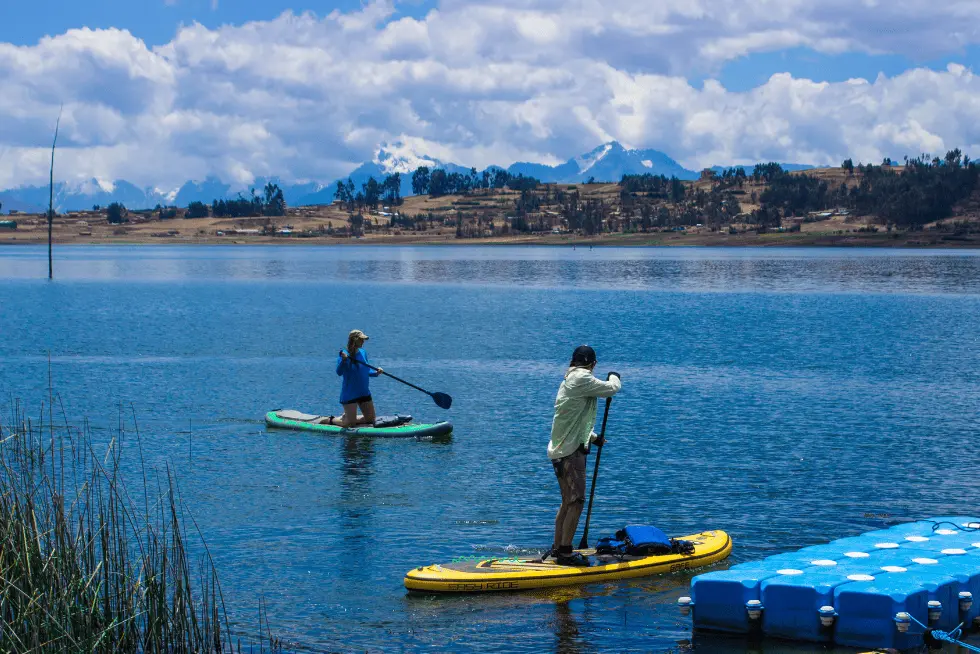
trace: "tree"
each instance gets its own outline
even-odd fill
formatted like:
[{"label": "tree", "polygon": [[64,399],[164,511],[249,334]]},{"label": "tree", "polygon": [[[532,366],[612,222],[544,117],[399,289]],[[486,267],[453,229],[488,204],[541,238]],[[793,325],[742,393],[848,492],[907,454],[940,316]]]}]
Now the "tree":
[{"label": "tree", "polygon": [[672,177],[671,179],[670,198],[671,202],[675,204],[679,203],[684,199],[686,190],[682,182],[677,177]]},{"label": "tree", "polygon": [[353,214],[348,218],[351,228],[351,234],[355,236],[363,235],[364,216],[359,213]]},{"label": "tree", "polygon": [[381,194],[381,185],[372,176],[362,186],[364,200],[364,204],[372,208],[373,209],[377,207]]},{"label": "tree", "polygon": [[842,164],[842,168],[847,172],[848,176],[853,175],[854,169],[854,165],[852,160],[853,159],[849,158],[844,160]]},{"label": "tree", "polygon": [[774,162],[770,162],[765,164],[758,164],[754,167],[753,174],[753,179],[758,182],[763,181],[768,183],[772,181],[772,180],[785,174],[785,172],[779,164]]},{"label": "tree", "polygon": [[353,212],[355,209],[355,185],[349,177],[346,183],[342,180],[337,182],[337,189],[335,192],[335,198],[340,204],[345,205],[347,212]]},{"label": "tree", "polygon": [[524,176],[523,174],[519,174],[515,177],[511,175],[506,183],[508,188],[517,191],[532,190],[537,188],[540,184],[539,180],[531,176]]},{"label": "tree", "polygon": [[282,190],[278,185],[269,182],[264,189],[264,215],[269,216],[285,216],[287,207]]},{"label": "tree", "polygon": [[111,224],[120,224],[129,222],[127,209],[120,203],[114,202],[107,206],[107,221]]},{"label": "tree", "polygon": [[430,169],[426,166],[420,166],[414,171],[412,178],[412,190],[415,195],[425,195],[430,193]]},{"label": "tree", "polygon": [[185,218],[203,218],[208,217],[209,213],[208,206],[202,202],[198,201],[190,202],[185,214]]},{"label": "tree", "polygon": [[387,205],[396,206],[402,204],[402,199],[400,195],[401,187],[400,173],[396,173],[386,176],[382,184],[382,190],[384,201]]},{"label": "tree", "polygon": [[445,171],[441,169],[434,169],[428,177],[428,194],[434,197],[438,197],[447,194],[449,191],[448,177]]}]

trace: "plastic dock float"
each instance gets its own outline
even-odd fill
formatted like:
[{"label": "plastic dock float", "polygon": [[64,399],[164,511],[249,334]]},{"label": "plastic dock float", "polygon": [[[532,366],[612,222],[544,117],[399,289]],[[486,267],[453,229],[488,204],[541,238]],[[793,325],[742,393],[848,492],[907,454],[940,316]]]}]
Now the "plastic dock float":
[{"label": "plastic dock float", "polygon": [[692,614],[694,630],[825,643],[852,647],[906,650],[980,627],[980,516],[950,516],[908,523],[790,552],[696,576],[692,581],[691,596],[678,600],[683,614]]}]

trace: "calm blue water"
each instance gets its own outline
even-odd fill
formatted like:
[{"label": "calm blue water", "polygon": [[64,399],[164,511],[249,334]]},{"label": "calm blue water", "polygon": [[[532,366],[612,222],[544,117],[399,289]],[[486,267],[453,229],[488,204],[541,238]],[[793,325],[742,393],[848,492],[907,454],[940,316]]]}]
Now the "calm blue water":
[{"label": "calm blue water", "polygon": [[[259,599],[264,598],[273,632],[303,651],[679,651],[691,646],[690,624],[673,605],[688,589],[690,574],[521,595],[438,598],[406,595],[401,578],[410,567],[484,553],[534,552],[549,544],[559,491],[546,455],[553,399],[572,348],[585,341],[597,348],[600,372],[620,371],[625,389],[612,405],[591,530],[598,537],[631,522],[651,522],[677,535],[718,527],[733,534],[732,564],[932,514],[980,514],[977,440],[980,424],[980,255],[970,252],[872,250],[439,247],[83,247],[57,247],[54,283],[47,280],[46,248],[0,246],[0,403],[39,407],[47,394],[48,351],[55,388],[76,425],[85,417],[108,434],[123,413],[136,413],[150,465],[174,465],[184,499],[214,553],[233,620],[245,634],[256,630]],[[453,410],[443,413],[428,398],[385,378],[372,383],[380,412],[409,412],[424,422],[448,417],[457,428],[442,442],[331,437],[267,430],[261,417],[275,407],[328,413],[339,408],[334,356],[352,327],[368,332],[371,361],[397,375],[454,396]],[[807,651],[784,645],[759,647],[694,638],[695,651]]]}]

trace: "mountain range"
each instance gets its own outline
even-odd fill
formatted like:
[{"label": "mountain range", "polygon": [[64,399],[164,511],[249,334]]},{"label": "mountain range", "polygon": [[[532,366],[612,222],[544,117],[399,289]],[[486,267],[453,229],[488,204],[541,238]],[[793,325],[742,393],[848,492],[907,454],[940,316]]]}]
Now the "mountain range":
[{"label": "mountain range", "polygon": [[[160,205],[185,207],[192,201],[210,203],[215,199],[233,198],[254,188],[258,194],[267,183],[279,184],[288,205],[297,206],[332,203],[337,180],[324,184],[314,182],[288,183],[276,178],[257,178],[248,186],[226,183],[216,177],[208,177],[202,181],[187,181],[177,189],[167,190],[151,187],[141,188],[125,180],[107,181],[94,179],[81,183],[58,182],[54,188],[54,204],[58,211],[84,210],[118,201],[129,209],[147,209]],[[554,166],[530,162],[516,162],[505,168],[509,174],[535,177],[543,182],[560,183],[583,183],[591,179],[608,182],[617,181],[625,174],[641,174],[648,173],[687,180],[697,179],[700,173],[685,168],[664,153],[651,149],[628,149],[614,141],[599,146],[591,151]],[[358,187],[372,177],[379,181],[389,174],[400,173],[402,196],[412,195],[411,176],[417,167],[441,168],[449,172],[470,173],[470,168],[418,154],[402,142],[382,145],[373,159],[360,165],[342,179],[350,178]],[[45,212],[48,204],[49,188],[45,186],[24,186],[0,192],[1,209],[25,212]],[[802,164],[782,164],[788,171],[813,168]],[[720,172],[724,168],[717,166],[712,169]]]}]

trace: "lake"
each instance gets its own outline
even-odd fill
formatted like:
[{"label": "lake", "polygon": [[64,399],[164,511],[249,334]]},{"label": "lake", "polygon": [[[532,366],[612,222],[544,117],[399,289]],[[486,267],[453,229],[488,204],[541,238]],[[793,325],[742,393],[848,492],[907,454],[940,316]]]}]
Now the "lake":
[{"label": "lake", "polygon": [[[624,391],[612,402],[590,533],[595,540],[629,523],[651,523],[676,536],[716,528],[733,535],[734,553],[721,567],[917,518],[977,512],[980,420],[980,253],[968,251],[714,248],[255,246],[56,246],[54,281],[47,281],[47,248],[5,245],[0,250],[0,404],[40,408],[47,396],[49,352],[52,382],[70,420],[107,434],[135,414],[149,466],[175,469],[185,505],[194,516],[214,556],[232,620],[243,634],[255,633],[260,598],[273,632],[299,651],[677,651],[691,647],[691,624],[674,607],[694,573],[518,595],[441,597],[407,595],[401,581],[408,568],[464,556],[536,553],[550,545],[559,492],[546,452],[555,394],[574,346],[589,342],[598,353],[597,373],[621,372]],[[441,411],[428,397],[386,378],[371,382],[380,413],[409,412],[422,422],[448,418],[456,425],[452,437],[436,441],[380,440],[267,430],[262,415],[276,407],[323,413],[339,411],[335,356],[353,327],[366,331],[371,362],[430,390],[452,394],[452,410]],[[807,647],[697,638],[693,649],[706,652],[809,651]]]}]

